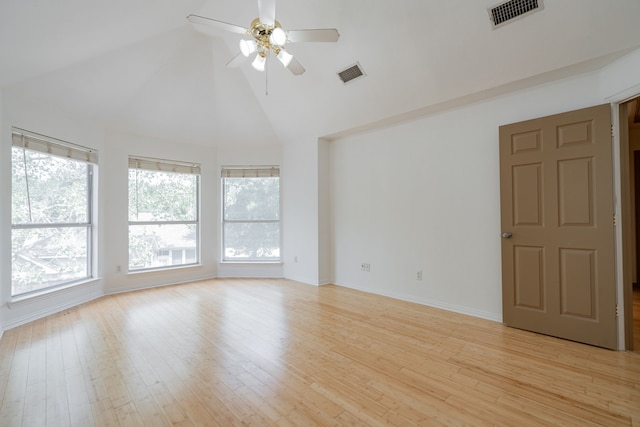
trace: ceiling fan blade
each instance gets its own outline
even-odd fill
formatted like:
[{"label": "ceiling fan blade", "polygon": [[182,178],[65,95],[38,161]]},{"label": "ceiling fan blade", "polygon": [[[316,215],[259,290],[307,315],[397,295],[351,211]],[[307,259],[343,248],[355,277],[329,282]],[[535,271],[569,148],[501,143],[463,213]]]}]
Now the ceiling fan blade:
[{"label": "ceiling fan blade", "polygon": [[293,74],[297,76],[303,74],[305,71],[305,69],[295,57],[291,59],[291,61],[287,67],[291,72]]},{"label": "ceiling fan blade", "polygon": [[238,67],[244,63],[248,58],[246,57],[240,52],[225,65],[230,68],[234,68]]},{"label": "ceiling fan blade", "polygon": [[287,32],[287,38],[288,42],[294,43],[305,42],[335,42],[339,39],[340,33],[335,29],[309,29],[307,30],[292,30]]},{"label": "ceiling fan blade", "polygon": [[275,18],[276,0],[258,0],[259,19],[261,23],[270,26],[274,26]]},{"label": "ceiling fan blade", "polygon": [[198,15],[191,14],[187,17],[188,21],[194,24],[206,25],[208,27],[240,34],[247,34],[247,29],[236,25],[213,19]]}]

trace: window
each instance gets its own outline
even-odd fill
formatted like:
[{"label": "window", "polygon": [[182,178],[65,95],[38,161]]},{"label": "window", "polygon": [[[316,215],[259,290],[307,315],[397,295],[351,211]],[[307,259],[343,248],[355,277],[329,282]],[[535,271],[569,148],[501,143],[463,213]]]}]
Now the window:
[{"label": "window", "polygon": [[264,167],[262,168],[223,168],[222,173],[223,199],[223,261],[280,261],[280,210],[279,169],[275,167]]},{"label": "window", "polygon": [[200,165],[172,161],[129,157],[129,271],[136,271],[197,264],[199,260],[199,181]]},{"label": "window", "polygon": [[91,278],[93,261],[92,251],[93,223],[92,207],[94,166],[98,161],[97,151],[51,138],[14,128],[12,134],[12,202],[11,263],[12,267],[11,296],[22,296],[33,292],[75,283]]}]

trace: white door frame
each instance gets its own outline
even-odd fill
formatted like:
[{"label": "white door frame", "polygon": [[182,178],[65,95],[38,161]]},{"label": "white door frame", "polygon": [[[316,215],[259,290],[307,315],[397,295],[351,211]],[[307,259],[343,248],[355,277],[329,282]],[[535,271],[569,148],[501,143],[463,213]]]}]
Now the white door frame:
[{"label": "white door frame", "polygon": [[[618,329],[618,350],[624,350],[627,348],[625,322],[626,316],[633,313],[625,313],[625,291],[624,287],[625,271],[623,260],[625,255],[624,246],[624,223],[632,219],[626,217],[623,208],[628,204],[628,200],[623,201],[623,185],[622,180],[623,168],[621,164],[621,127],[620,114],[621,104],[640,96],[640,84],[639,84],[606,98],[606,102],[612,103],[613,162],[614,180],[614,211],[616,219],[615,235],[616,269],[616,288],[618,312],[618,317],[617,321]],[[628,152],[624,157],[628,159]],[[624,125],[626,128],[627,124],[625,121]]]}]

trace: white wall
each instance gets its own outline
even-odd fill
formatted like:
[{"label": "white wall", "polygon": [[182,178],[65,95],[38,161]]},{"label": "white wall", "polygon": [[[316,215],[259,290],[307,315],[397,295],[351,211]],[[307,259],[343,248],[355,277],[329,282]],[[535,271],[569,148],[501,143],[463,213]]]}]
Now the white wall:
[{"label": "white wall", "polygon": [[[501,292],[498,129],[500,125],[603,103],[599,88],[599,74],[591,73],[536,87],[411,122],[331,142],[331,161],[333,228],[333,257],[336,284],[413,301],[494,320],[501,321]],[[362,272],[361,263],[370,263],[371,272]],[[417,270],[422,270],[423,280],[417,280]]]},{"label": "white wall", "polygon": [[[10,261],[11,243],[11,216],[11,164],[10,160],[11,144],[11,127],[18,127],[96,149],[102,155],[104,151],[104,131],[97,124],[70,117],[54,108],[48,108],[36,102],[26,102],[14,94],[3,93],[3,105],[1,118],[0,151],[0,201],[0,243],[1,247],[0,300],[0,328],[5,330],[17,325],[64,309],[92,299],[102,295],[102,287],[103,283],[102,279],[93,280],[85,284],[65,289],[43,296],[31,298],[25,301],[9,304],[11,297],[11,265]],[[97,246],[98,254],[98,277],[102,276],[101,263],[105,246],[101,243]],[[104,188],[105,180],[101,179],[101,171],[99,167],[98,174],[98,184],[100,193]],[[98,227],[98,242],[104,234],[104,229]],[[104,218],[104,211],[101,207],[97,214],[98,218]]]},{"label": "white wall", "polygon": [[331,144],[328,140],[319,139],[318,142],[318,284],[322,285],[334,282],[333,281],[332,246],[331,209],[331,187],[330,150]]},{"label": "white wall", "polygon": [[599,85],[602,98],[612,102],[618,102],[636,96],[640,93],[640,49],[636,49],[620,59],[604,67],[600,73],[600,80]]},{"label": "white wall", "polygon": [[[283,173],[281,146],[257,146],[240,148],[220,147],[217,151],[217,159],[214,178],[215,186],[215,200],[221,200],[221,185],[219,172],[223,166],[281,166],[281,177]],[[282,262],[272,263],[253,263],[229,262],[227,263],[218,263],[218,272],[217,277],[256,277],[279,278],[284,276],[283,266]],[[216,216],[209,218],[215,228],[210,236],[215,236],[216,248],[215,258],[217,263],[221,258],[221,246],[222,248],[220,221],[221,209],[220,204],[217,204]],[[286,251],[284,242],[281,246],[281,251]],[[284,197],[282,189],[280,196]]]},{"label": "white wall", "polygon": [[[0,192],[0,237],[6,236],[10,231],[9,225],[10,223],[11,208],[9,203],[4,202],[10,195],[10,189],[6,186],[11,179],[11,164],[9,156],[2,154],[10,151],[9,144],[3,136],[5,133],[3,123],[4,118],[3,109],[3,94],[0,90]],[[4,305],[5,298],[6,298],[4,289],[8,288],[10,281],[10,242],[3,238],[0,238],[0,306]],[[0,309],[0,337],[1,339],[4,331],[3,326],[5,322],[5,310]]]},{"label": "white wall", "polygon": [[[0,202],[0,331],[104,294],[216,276],[283,277],[315,285],[331,282],[500,321],[501,317],[498,134],[499,125],[603,103],[640,88],[640,49],[602,70],[520,91],[406,123],[328,143],[312,136],[280,148],[215,149],[173,141],[164,141],[105,131],[100,125],[65,115],[54,107],[24,102],[16,94],[0,93],[0,201],[10,200],[10,128],[14,125],[100,150],[98,233],[98,281],[9,306],[10,295],[10,204]],[[202,162],[202,266],[153,273],[125,274],[127,262],[127,158],[128,154]],[[220,194],[218,171],[221,165],[281,164],[283,243],[283,264],[256,266],[220,264],[219,202]],[[360,271],[361,263],[370,263],[371,272]],[[423,270],[423,280],[416,280],[416,270]]]},{"label": "white wall", "polygon": [[283,225],[283,248],[284,274],[286,278],[313,285],[319,285],[318,224],[318,151],[317,140],[310,140],[306,142],[285,145],[283,151],[282,191],[283,201],[282,221]]},{"label": "white wall", "polygon": [[[218,193],[216,174],[216,157],[215,150],[201,146],[154,139],[108,131],[106,138],[106,148],[102,157],[100,174],[104,185],[100,194],[105,211],[102,226],[106,232],[103,239],[105,250],[102,260],[104,283],[104,290],[106,294],[160,285],[170,284],[215,277],[216,273],[216,241],[208,236],[215,236],[217,232],[216,227],[217,215],[215,199]],[[130,155],[198,163],[201,163],[201,231],[201,265],[147,272],[128,273],[128,159]]]},{"label": "white wall", "polygon": [[[0,93],[0,154],[0,232],[0,331],[7,329],[107,294],[215,277],[283,277],[282,263],[253,265],[240,263],[220,264],[220,167],[224,165],[279,165],[283,162],[280,146],[233,148],[216,148],[215,140],[210,147],[174,141],[166,141],[114,131],[107,131],[97,124],[75,117],[67,116],[57,108],[23,100],[18,93]],[[11,208],[9,203],[11,192],[10,133],[14,126],[99,150],[97,218],[97,278],[86,284],[75,286],[11,304],[10,223]],[[201,265],[150,272],[128,273],[128,155],[140,156],[200,163],[202,167],[201,180]]]}]

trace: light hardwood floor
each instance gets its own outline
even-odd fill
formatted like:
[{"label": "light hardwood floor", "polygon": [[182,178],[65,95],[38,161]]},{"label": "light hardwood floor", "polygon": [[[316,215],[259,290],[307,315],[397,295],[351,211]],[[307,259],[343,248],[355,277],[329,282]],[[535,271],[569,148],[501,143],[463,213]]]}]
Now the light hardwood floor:
[{"label": "light hardwood floor", "polygon": [[284,280],[231,280],[206,281],[110,296],[5,332],[0,344],[0,426],[34,426],[139,426],[203,426],[424,425],[507,425],[640,426],[640,354],[601,349],[505,327],[501,324],[334,286],[315,287]]}]

